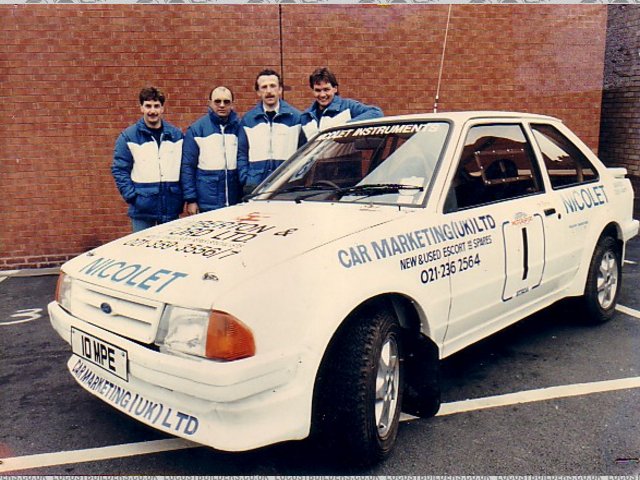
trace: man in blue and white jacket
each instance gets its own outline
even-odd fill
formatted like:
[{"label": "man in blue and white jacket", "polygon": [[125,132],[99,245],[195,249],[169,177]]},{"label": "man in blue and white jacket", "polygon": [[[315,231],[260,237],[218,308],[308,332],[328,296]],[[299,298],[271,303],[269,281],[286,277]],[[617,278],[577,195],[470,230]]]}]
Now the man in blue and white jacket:
[{"label": "man in blue and white jacket", "polygon": [[116,141],[111,171],[120,194],[129,205],[128,214],[131,218],[134,232],[162,223],[176,219],[182,211],[184,204],[179,180],[183,135],[180,129],[163,120],[165,97],[161,91],[154,87],[142,88],[139,95],[140,107],[143,117],[135,124],[124,130]]},{"label": "man in blue and white jacket", "polygon": [[243,116],[238,142],[238,168],[241,184],[245,186],[244,191],[248,193],[297,150],[300,132],[300,111],[290,105],[281,98],[283,90],[280,75],[272,69],[265,69],[258,74],[255,83],[255,90],[261,99],[255,107]]},{"label": "man in blue and white jacket", "polygon": [[233,93],[228,87],[220,86],[210,90],[208,113],[200,118],[187,129],[184,140],[182,154],[181,183],[188,214],[209,211],[238,203],[241,197],[241,190],[237,168],[238,135],[240,128],[240,119],[233,109]]},{"label": "man in blue and white jacket", "polygon": [[350,121],[369,119],[383,116],[383,112],[379,107],[364,104],[355,100],[340,97],[338,91],[338,82],[334,74],[326,67],[315,69],[309,78],[309,85],[313,92],[315,100],[311,106],[301,114],[302,131],[300,145],[305,143],[320,130],[331,127],[341,125]]}]

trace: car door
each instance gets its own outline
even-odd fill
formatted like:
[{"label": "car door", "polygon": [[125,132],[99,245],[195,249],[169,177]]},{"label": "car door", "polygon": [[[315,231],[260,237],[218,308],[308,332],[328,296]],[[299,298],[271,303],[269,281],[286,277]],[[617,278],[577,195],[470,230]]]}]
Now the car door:
[{"label": "car door", "polygon": [[609,201],[608,193],[600,181],[598,171],[578,146],[566,135],[561,130],[562,126],[549,123],[536,122],[530,124],[534,148],[542,160],[543,168],[547,175],[550,188],[547,198],[555,212],[554,216],[561,240],[556,249],[562,251],[562,256],[555,259],[554,281],[561,287],[569,284],[574,277],[579,267],[590,226],[595,225],[594,218]]},{"label": "car door", "polygon": [[539,167],[523,124],[514,121],[482,122],[475,121],[462,132],[464,140],[458,148],[456,169],[451,179],[444,207],[444,223],[450,226],[458,236],[455,243],[462,245],[452,251],[447,244],[443,246],[443,255],[448,264],[451,293],[450,315],[444,345],[445,356],[512,323],[540,297],[548,295],[544,288],[545,272],[547,268],[549,237],[556,241],[556,231],[549,213],[552,209],[545,197],[545,189]]}]

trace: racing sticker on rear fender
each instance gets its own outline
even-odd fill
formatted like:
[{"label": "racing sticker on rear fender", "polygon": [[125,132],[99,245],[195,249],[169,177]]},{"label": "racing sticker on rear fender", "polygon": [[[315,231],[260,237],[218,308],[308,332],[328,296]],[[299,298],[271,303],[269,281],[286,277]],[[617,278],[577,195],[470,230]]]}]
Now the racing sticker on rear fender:
[{"label": "racing sticker on rear fender", "polygon": [[594,186],[584,187],[568,191],[561,194],[566,213],[569,214],[598,207],[606,204],[608,200],[604,186],[600,185],[596,185]]},{"label": "racing sticker on rear fender", "polygon": [[195,416],[180,411],[159,402],[155,402],[109,381],[92,371],[84,361],[73,356],[68,364],[70,371],[78,382],[97,396],[102,397],[105,401],[133,417],[163,430],[189,436],[194,435],[198,430],[200,423],[199,419]]}]

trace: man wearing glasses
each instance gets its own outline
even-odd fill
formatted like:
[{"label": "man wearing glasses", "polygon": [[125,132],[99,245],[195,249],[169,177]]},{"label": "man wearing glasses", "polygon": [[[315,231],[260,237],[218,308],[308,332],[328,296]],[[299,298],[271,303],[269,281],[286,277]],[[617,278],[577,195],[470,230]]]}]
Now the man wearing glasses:
[{"label": "man wearing glasses", "polygon": [[239,136],[238,165],[241,184],[244,185],[244,192],[248,193],[297,150],[300,131],[300,111],[290,105],[282,99],[283,87],[280,76],[275,70],[265,69],[258,74],[255,81],[255,90],[260,99],[257,105],[244,115]]},{"label": "man wearing glasses", "polygon": [[233,92],[223,85],[210,90],[208,104],[208,113],[196,121],[187,129],[183,144],[182,154],[181,181],[184,198],[187,203],[186,211],[190,215],[220,208],[238,203],[241,195],[237,166],[238,136],[240,120],[233,108]]}]

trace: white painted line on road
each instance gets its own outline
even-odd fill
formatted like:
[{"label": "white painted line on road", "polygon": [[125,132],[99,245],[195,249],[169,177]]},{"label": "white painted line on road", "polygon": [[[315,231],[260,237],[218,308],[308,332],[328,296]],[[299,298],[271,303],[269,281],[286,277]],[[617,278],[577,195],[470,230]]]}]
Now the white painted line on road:
[{"label": "white painted line on road", "polygon": [[620,312],[640,319],[640,311],[621,305],[616,305],[615,309]]},{"label": "white painted line on road", "polygon": [[624,264],[636,265],[637,263],[636,261],[628,260],[624,260]]},{"label": "white painted line on road", "polygon": [[183,439],[171,439],[134,443],[80,450],[39,454],[3,459],[0,464],[0,473],[62,465],[73,464],[148,454],[192,448],[202,446]]},{"label": "white painted line on road", "polygon": [[34,277],[39,276],[58,275],[60,272],[60,267],[47,267],[45,268],[22,269],[20,270],[0,270],[0,277]]},{"label": "white painted line on road", "polygon": [[4,277],[10,277],[19,273],[21,271],[19,270],[2,270],[4,271],[0,271],[0,274]]},{"label": "white painted line on road", "polygon": [[20,271],[18,270],[9,270],[5,271],[0,271],[0,282],[1,282],[14,275],[18,273]]},{"label": "white painted line on road", "polygon": [[12,277],[33,277],[37,276],[58,275],[60,271],[60,267],[51,267],[47,268],[33,269],[11,270],[4,270],[0,271],[0,282]]},{"label": "white painted line on road", "polygon": [[590,394],[607,392],[640,387],[640,376],[620,379],[552,387],[481,398],[442,404],[437,416],[442,416],[491,408],[549,400]]},{"label": "white painted line on road", "polygon": [[[0,473],[95,461],[200,447],[202,445],[176,438],[172,439],[134,443],[82,450],[49,453],[10,458],[0,459]],[[442,404],[437,416],[443,416],[473,411],[548,400],[628,389],[640,387],[640,376],[620,379],[552,387],[447,403]],[[401,418],[403,422],[417,419],[411,415],[403,414]]]}]

